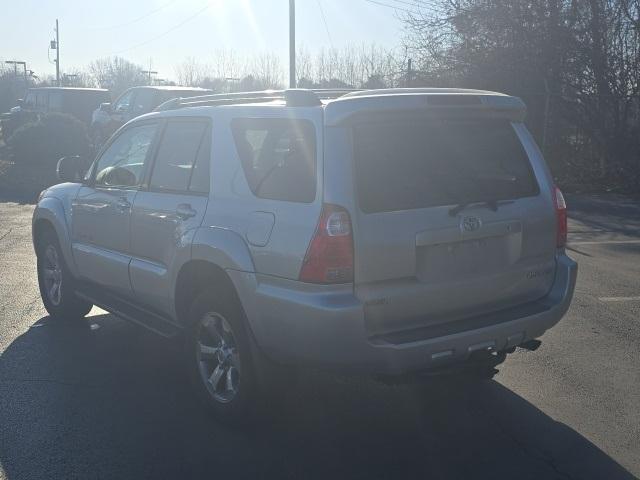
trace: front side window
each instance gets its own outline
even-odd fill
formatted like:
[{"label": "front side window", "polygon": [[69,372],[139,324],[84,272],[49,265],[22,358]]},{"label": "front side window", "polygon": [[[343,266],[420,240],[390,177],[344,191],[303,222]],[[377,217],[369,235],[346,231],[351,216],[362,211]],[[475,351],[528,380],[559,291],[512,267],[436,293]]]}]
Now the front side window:
[{"label": "front side window", "polygon": [[[173,191],[188,191],[192,179],[193,168],[203,147],[203,138],[209,124],[205,121],[191,121],[175,120],[168,122],[161,140],[159,146],[151,177],[150,186],[153,189]],[[203,182],[208,186],[208,179],[198,178],[195,183]],[[200,184],[195,191],[204,187]],[[199,171],[198,176],[203,176],[203,172]],[[202,170],[202,165],[197,169]]]},{"label": "front side window", "polygon": [[234,139],[247,181],[254,195],[261,198],[293,202],[310,203],[314,201],[316,194],[316,140],[315,129],[312,123],[306,120],[270,119],[236,119],[232,124]]},{"label": "front side window", "polygon": [[105,151],[97,162],[95,182],[96,186],[129,188],[141,185],[144,172],[145,161],[157,129],[157,124],[147,124],[131,127],[121,133]]},{"label": "front side window", "polygon": [[118,112],[126,112],[130,110],[130,108],[134,93],[134,90],[130,90],[124,93],[123,93],[121,97],[117,100],[113,106],[113,111]]},{"label": "front side window", "polygon": [[24,100],[24,106],[27,107],[31,108],[35,108],[36,104],[36,94],[32,92],[27,94]]}]

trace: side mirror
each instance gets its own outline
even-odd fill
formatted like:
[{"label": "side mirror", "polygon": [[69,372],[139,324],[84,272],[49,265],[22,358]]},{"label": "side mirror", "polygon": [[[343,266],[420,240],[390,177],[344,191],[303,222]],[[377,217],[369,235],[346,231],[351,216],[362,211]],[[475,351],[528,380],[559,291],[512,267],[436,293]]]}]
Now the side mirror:
[{"label": "side mirror", "polygon": [[60,159],[57,164],[56,173],[61,182],[65,182],[78,183],[82,181],[86,172],[86,163],[82,157],[78,156],[68,156]]},{"label": "side mirror", "polygon": [[111,111],[111,103],[101,103],[100,106],[100,110],[101,110],[108,113],[109,112]]},{"label": "side mirror", "polygon": [[16,106],[21,107],[21,109],[24,105],[24,99],[21,98],[16,101]]}]

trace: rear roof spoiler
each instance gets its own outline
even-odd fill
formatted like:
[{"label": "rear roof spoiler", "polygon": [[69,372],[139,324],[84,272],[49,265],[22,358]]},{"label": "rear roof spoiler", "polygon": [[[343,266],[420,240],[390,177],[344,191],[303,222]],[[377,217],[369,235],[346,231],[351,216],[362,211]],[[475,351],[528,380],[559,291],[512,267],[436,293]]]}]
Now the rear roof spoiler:
[{"label": "rear roof spoiler", "polygon": [[461,116],[480,116],[484,118],[499,118],[521,123],[526,117],[526,106],[520,98],[490,91],[455,89],[389,89],[387,90],[353,92],[327,104],[325,112],[325,123],[330,126],[342,124],[354,118],[366,118],[373,114],[394,113],[435,114],[439,113],[443,114]]}]

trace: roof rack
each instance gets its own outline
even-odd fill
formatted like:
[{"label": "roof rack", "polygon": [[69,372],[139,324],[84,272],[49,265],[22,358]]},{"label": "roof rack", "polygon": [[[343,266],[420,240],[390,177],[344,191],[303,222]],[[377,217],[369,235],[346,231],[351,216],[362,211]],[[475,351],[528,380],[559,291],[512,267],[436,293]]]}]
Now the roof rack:
[{"label": "roof rack", "polygon": [[215,94],[173,99],[166,102],[157,107],[155,111],[164,111],[184,108],[204,106],[216,106],[246,104],[251,103],[265,103],[277,100],[282,100],[290,107],[309,107],[322,105],[322,100],[336,99],[347,94],[361,91],[354,89],[319,89],[315,90],[307,89],[289,89],[285,90],[271,90],[248,92],[240,92],[221,94]]}]

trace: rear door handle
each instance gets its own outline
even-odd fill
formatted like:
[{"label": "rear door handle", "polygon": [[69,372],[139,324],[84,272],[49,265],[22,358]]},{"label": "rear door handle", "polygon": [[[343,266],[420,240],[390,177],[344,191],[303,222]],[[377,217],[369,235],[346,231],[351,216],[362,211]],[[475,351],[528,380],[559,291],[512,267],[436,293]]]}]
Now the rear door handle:
[{"label": "rear door handle", "polygon": [[116,209],[121,213],[125,213],[129,211],[130,211],[132,205],[131,204],[126,198],[121,198],[117,201],[116,205]]},{"label": "rear door handle", "polygon": [[197,213],[197,211],[192,208],[190,204],[182,204],[177,207],[176,211],[176,215],[182,220],[186,220],[194,217]]}]

